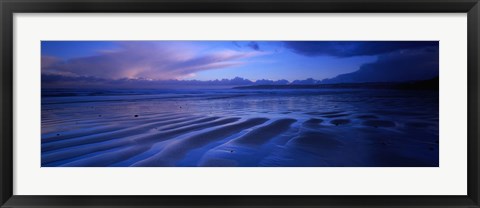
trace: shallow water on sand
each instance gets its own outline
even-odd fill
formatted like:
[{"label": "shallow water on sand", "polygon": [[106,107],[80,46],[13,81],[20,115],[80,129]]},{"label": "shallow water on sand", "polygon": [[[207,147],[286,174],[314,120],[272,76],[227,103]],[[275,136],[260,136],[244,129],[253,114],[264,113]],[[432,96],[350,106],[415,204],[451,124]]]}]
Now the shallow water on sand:
[{"label": "shallow water on sand", "polygon": [[119,166],[152,166],[156,167],[173,166],[236,166],[245,167],[268,166],[293,167],[419,167],[437,167],[439,163],[438,118],[438,91],[378,90],[364,89],[268,90],[244,90],[225,89],[221,90],[109,90],[42,90],[42,167],[63,166],[98,166],[102,167]]}]

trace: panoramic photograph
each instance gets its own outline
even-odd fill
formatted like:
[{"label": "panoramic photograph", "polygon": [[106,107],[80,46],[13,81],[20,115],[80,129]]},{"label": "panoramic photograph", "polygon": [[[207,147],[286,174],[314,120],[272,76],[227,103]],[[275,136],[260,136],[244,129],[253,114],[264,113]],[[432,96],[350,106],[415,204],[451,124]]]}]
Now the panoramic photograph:
[{"label": "panoramic photograph", "polygon": [[41,167],[439,167],[439,41],[226,41],[41,41]]}]

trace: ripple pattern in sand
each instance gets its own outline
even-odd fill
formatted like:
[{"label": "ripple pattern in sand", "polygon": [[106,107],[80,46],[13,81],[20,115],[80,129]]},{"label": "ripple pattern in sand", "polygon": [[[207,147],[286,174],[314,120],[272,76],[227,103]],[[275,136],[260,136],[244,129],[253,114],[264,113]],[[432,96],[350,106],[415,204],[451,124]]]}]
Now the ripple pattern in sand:
[{"label": "ripple pattern in sand", "polygon": [[[401,96],[363,95],[359,96],[357,92],[334,94],[315,94],[285,96],[280,93],[244,95],[198,96],[190,95],[185,98],[177,96],[170,100],[116,101],[102,102],[98,101],[64,102],[58,98],[42,105],[42,167],[126,167],[206,166],[220,167],[229,166],[252,167],[260,166],[301,167],[335,167],[340,166],[359,167],[438,166],[438,114],[435,95],[430,99],[424,95],[409,95],[407,100]],[[416,98],[415,102],[411,101],[412,96]]]}]

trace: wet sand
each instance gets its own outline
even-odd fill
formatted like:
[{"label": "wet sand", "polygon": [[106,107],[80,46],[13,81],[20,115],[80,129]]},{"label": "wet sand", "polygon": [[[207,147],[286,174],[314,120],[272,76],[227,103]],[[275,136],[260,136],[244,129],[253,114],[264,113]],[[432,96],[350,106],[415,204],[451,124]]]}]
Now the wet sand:
[{"label": "wet sand", "polygon": [[82,95],[72,96],[42,96],[42,167],[72,166],[77,167],[159,167],[226,166],[255,167],[259,166],[278,167],[438,167],[438,92],[431,91],[357,90],[233,90],[135,93],[95,96]]}]

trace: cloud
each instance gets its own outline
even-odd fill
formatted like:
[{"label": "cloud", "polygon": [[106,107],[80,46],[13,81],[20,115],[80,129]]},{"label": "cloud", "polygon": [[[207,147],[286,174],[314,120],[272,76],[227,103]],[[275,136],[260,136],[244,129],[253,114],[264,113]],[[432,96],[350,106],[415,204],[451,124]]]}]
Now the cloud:
[{"label": "cloud", "polygon": [[42,74],[58,75],[69,76],[74,76],[76,75],[70,72],[62,70],[62,66],[64,63],[62,59],[52,56],[42,56],[41,59],[41,68]]},{"label": "cloud", "polygon": [[232,44],[238,48],[239,48],[243,47],[236,41],[232,41]]},{"label": "cloud", "polygon": [[241,49],[242,48],[247,48],[251,49],[255,51],[261,51],[260,44],[258,42],[254,41],[248,41],[250,42],[244,41],[232,41],[232,44],[236,47]]},{"label": "cloud", "polygon": [[256,51],[259,51],[260,49],[260,47],[258,43],[253,41],[252,41],[248,43],[247,46]]},{"label": "cloud", "polygon": [[366,82],[397,82],[417,80],[424,80],[433,78],[439,76],[439,56],[438,47],[427,47],[427,48],[404,50],[390,53],[379,56],[377,61],[371,63],[363,64],[357,71],[350,73],[339,75],[331,79],[322,80],[322,83],[343,83]]},{"label": "cloud", "polygon": [[438,47],[438,41],[287,41],[283,43],[285,47],[298,54],[309,56],[323,56],[346,57],[359,56],[374,55],[378,55],[403,50],[431,47]]},{"label": "cloud", "polygon": [[230,88],[233,86],[242,86],[256,84],[260,84],[261,81],[254,82],[250,80],[239,77],[236,77],[232,79],[211,80],[207,81],[191,80],[158,80],[136,79],[119,79],[115,80],[92,77],[76,77],[48,74],[42,74],[42,88],[73,88],[86,89],[90,88],[95,89],[105,88],[132,89],[138,88],[143,89],[155,88],[162,89],[200,88]]},{"label": "cloud", "polygon": [[46,70],[50,68],[54,68],[57,63],[58,65],[61,61],[62,60],[58,58],[53,56],[42,56],[41,59],[42,69],[44,69]]},{"label": "cloud", "polygon": [[76,76],[84,76],[111,79],[118,79],[127,78],[134,79],[139,78],[158,79],[162,80],[171,79],[180,79],[200,71],[231,67],[245,64],[244,59],[262,54],[256,51],[248,52],[242,52],[231,50],[226,50],[205,54],[201,54],[193,48],[185,44],[176,44],[157,42],[120,42],[120,49],[112,51],[100,51],[97,55],[66,60],[61,60],[54,57],[42,56],[42,73]]}]

